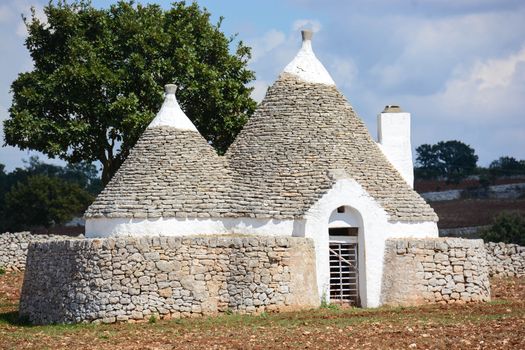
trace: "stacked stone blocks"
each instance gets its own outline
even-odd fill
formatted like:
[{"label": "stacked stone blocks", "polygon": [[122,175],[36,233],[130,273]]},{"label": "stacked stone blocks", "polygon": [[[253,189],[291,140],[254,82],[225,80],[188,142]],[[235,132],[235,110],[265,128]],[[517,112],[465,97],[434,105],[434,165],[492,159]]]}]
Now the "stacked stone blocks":
[{"label": "stacked stone blocks", "polygon": [[385,255],[385,279],[383,291],[383,301],[388,304],[414,304],[430,302],[447,303],[460,303],[486,301],[490,300],[489,268],[485,248],[482,240],[469,240],[457,238],[409,239],[391,239],[387,241]]},{"label": "stacked stone blocks", "polygon": [[72,240],[34,243],[30,244],[25,278],[21,297],[20,314],[36,324],[90,322],[110,322],[148,319],[153,316],[165,318],[215,314],[230,311],[247,313],[316,306],[319,302],[315,277],[315,256],[312,241],[305,238],[242,237],[225,237],[202,238],[156,237],[132,238],[128,237],[76,241]]},{"label": "stacked stone blocks", "polygon": [[516,277],[525,276],[525,247],[514,244],[510,244],[489,242],[484,245],[487,251],[487,257],[490,269],[490,276],[509,277]]},{"label": "stacked stone blocks", "polygon": [[21,271],[25,270],[27,252],[30,242],[54,240],[62,240],[79,238],[83,238],[83,235],[76,237],[61,235],[35,235],[28,232],[18,232],[14,233],[6,232],[0,234],[0,267],[8,271]]}]

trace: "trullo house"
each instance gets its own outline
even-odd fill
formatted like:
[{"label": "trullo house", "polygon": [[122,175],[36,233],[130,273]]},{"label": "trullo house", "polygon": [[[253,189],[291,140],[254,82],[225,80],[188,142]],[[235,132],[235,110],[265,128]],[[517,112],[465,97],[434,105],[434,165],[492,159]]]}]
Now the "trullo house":
[{"label": "trullo house", "polygon": [[184,113],[176,99],[176,86],[167,85],[165,101],[159,113],[147,128],[118,172],[85,214],[87,237],[159,235],[263,235],[309,237],[315,244],[317,285],[319,297],[341,300],[368,307],[380,306],[385,240],[395,237],[429,238],[438,236],[436,214],[412,188],[413,177],[410,138],[410,115],[396,106],[387,106],[378,117],[378,142],[374,141],[363,122],[348,101],[338,90],[331,76],[312,51],[311,32],[304,30],[302,46],[296,56],[283,70],[224,157],[218,156]]}]

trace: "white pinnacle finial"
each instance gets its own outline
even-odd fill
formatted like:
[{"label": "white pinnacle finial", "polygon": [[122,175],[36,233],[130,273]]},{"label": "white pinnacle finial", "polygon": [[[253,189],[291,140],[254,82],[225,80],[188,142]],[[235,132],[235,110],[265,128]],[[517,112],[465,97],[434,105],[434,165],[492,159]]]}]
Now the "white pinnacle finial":
[{"label": "white pinnacle finial", "polygon": [[302,36],[302,46],[301,48],[295,57],[285,68],[283,72],[295,75],[302,80],[313,83],[319,83],[329,85],[335,85],[335,83],[321,62],[317,58],[313,52],[311,40],[313,35],[313,32],[309,30],[304,30],[301,32]]},{"label": "white pinnacle finial", "polygon": [[177,85],[175,84],[166,84],[165,87],[165,93],[168,94],[175,94],[177,89]]},{"label": "white pinnacle finial", "polygon": [[165,87],[165,99],[160,110],[148,127],[168,126],[183,130],[187,130],[198,131],[194,125],[182,110],[176,98],[177,85],[173,84],[167,84]]}]

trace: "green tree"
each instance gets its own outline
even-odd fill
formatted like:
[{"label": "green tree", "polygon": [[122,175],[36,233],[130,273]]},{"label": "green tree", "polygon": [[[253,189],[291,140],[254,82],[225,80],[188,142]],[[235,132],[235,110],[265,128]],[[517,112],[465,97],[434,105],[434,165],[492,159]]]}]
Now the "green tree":
[{"label": "green tree", "polygon": [[435,178],[441,175],[441,171],[438,157],[435,149],[436,145],[424,144],[416,148],[416,167],[414,170],[416,178],[420,178],[427,179]]},{"label": "green tree", "polygon": [[492,225],[486,230],[481,233],[481,236],[485,241],[496,242],[512,243],[520,245],[525,245],[525,216],[522,214],[514,212],[507,213],[503,212],[496,216]]},{"label": "green tree", "polygon": [[55,224],[62,224],[70,220],[76,215],[81,214],[93,200],[93,196],[83,189],[77,184],[50,177],[43,175],[34,175],[28,177],[26,180],[16,183],[5,196],[4,213],[6,229],[12,231],[23,230],[41,226],[45,227],[49,227]]},{"label": "green tree", "polygon": [[462,142],[458,141],[447,141],[445,142],[441,141],[436,146],[438,157],[442,170],[442,175],[448,179],[449,181],[458,182],[469,175],[473,174],[476,168],[478,157],[475,153],[474,149]]},{"label": "green tree", "polygon": [[489,166],[489,171],[491,175],[496,176],[502,176],[521,175],[525,174],[525,160],[518,160],[513,157],[503,156],[498,159],[492,162]]},{"label": "green tree", "polygon": [[452,182],[458,182],[465,177],[474,173],[476,169],[478,157],[475,153],[475,150],[462,142],[453,140],[455,141],[441,141],[434,145],[424,144],[416,148],[416,176],[423,178],[432,178],[443,177]]},{"label": "green tree", "polygon": [[42,175],[59,179],[77,184],[83,189],[94,195],[98,194],[102,188],[102,184],[95,166],[91,164],[83,163],[72,165],[68,165],[64,167],[46,163],[40,161],[38,157],[32,156],[28,161],[24,160],[25,168],[17,168],[9,173],[5,173],[5,166],[0,163],[0,196],[8,192],[12,186],[19,182],[26,180],[29,176],[38,175]]},{"label": "green tree", "polygon": [[41,162],[38,157],[33,156],[27,161],[23,160],[26,165],[25,169],[16,168],[14,172],[16,177],[18,177],[18,182],[21,178],[33,175],[44,175],[50,177],[54,177],[77,184],[83,189],[96,196],[102,190],[102,183],[96,168],[93,164],[82,162],[75,164],[69,164],[64,167]]},{"label": "green tree", "polygon": [[235,37],[227,38],[221,31],[221,19],[216,25],[210,24],[210,14],[195,3],[175,2],[167,12],[156,5],[143,5],[121,1],[107,9],[96,9],[87,1],[78,0],[69,4],[64,1],[50,2],[44,9],[48,23],[39,20],[35,15],[25,21],[28,31],[26,43],[35,67],[31,72],[21,73],[11,86],[13,98],[9,119],[4,122],[5,144],[41,151],[50,157],[58,157],[72,163],[100,161],[102,165],[102,180],[105,185],[127,156],[129,151],[161,105],[163,98],[163,87],[167,82],[179,85],[178,98],[182,107],[204,137],[220,152],[225,151],[256,106],[250,95],[251,89],[244,86],[254,79],[254,73],[246,68],[251,50],[239,40],[233,53],[229,52]]},{"label": "green tree", "polygon": [[[82,163],[74,166],[70,165],[63,167],[42,162],[36,157],[31,157],[28,161],[24,161],[26,167],[22,168],[18,168],[6,174],[4,165],[0,163],[0,233],[7,230],[28,229],[33,225],[18,220],[23,220],[33,215],[37,215],[37,212],[31,213],[34,210],[32,202],[24,206],[22,202],[18,208],[15,204],[17,196],[22,194],[22,188],[29,183],[32,183],[32,188],[26,191],[35,192],[35,185],[33,180],[29,181],[30,178],[39,177],[43,177],[52,181],[61,183],[62,187],[66,189],[62,191],[53,191],[61,198],[56,198],[54,203],[63,200],[69,201],[67,192],[67,188],[73,191],[72,195],[79,194],[80,198],[92,198],[87,202],[83,202],[82,210],[77,212],[74,205],[72,207],[72,215],[79,215],[98,193],[102,187],[98,173],[93,165]],[[28,200],[29,193],[24,191],[22,200]],[[9,192],[10,200],[8,207],[5,203]],[[46,226],[41,221],[35,226]],[[52,222],[62,223],[54,218]]]}]

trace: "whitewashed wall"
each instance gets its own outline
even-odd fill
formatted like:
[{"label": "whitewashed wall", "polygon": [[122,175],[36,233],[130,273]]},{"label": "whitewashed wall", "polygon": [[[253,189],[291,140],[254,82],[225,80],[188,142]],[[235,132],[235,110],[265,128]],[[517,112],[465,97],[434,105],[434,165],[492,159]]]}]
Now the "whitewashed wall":
[{"label": "whitewashed wall", "polygon": [[91,238],[96,238],[116,236],[120,235],[127,236],[147,236],[152,235],[175,236],[200,235],[246,234],[257,234],[278,236],[281,235],[291,236],[292,235],[301,236],[300,232],[304,231],[304,220],[285,220],[242,218],[211,218],[207,219],[193,218],[169,218],[147,219],[115,218],[86,219],[86,237]]},{"label": "whitewashed wall", "polygon": [[413,188],[414,179],[410,130],[411,118],[410,113],[402,112],[394,113],[380,113],[378,116],[378,145],[387,158],[402,176],[407,183]]}]

